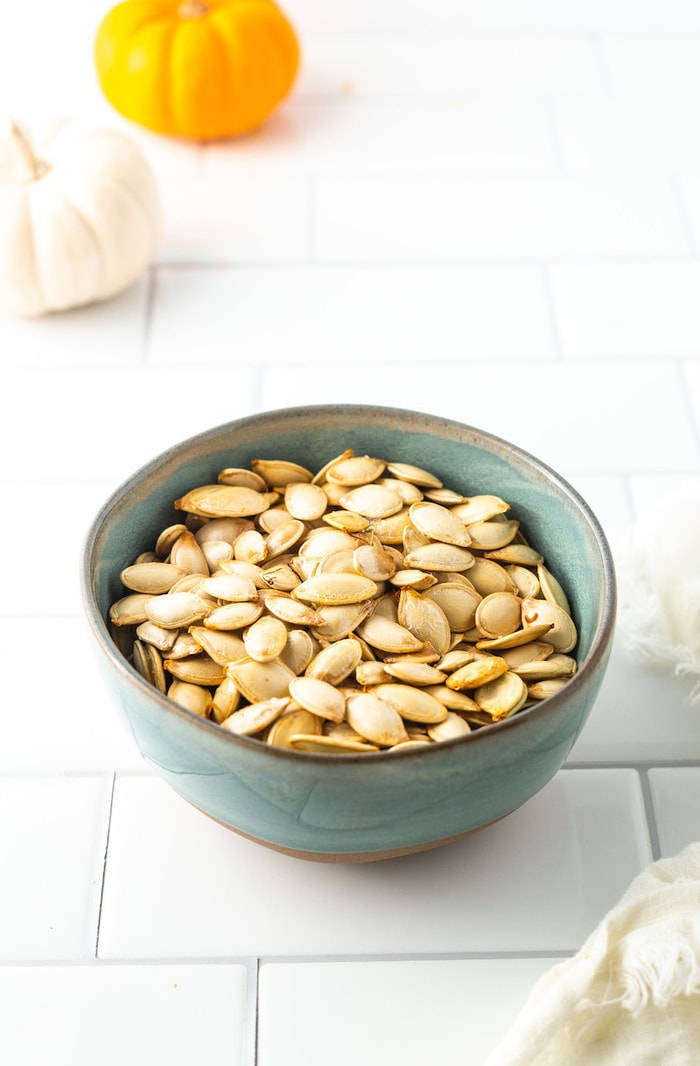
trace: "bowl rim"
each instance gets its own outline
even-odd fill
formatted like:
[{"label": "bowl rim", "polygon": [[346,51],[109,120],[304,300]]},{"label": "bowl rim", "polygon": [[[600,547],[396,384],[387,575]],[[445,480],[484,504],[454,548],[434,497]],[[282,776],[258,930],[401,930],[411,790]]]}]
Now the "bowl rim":
[{"label": "bowl rim", "polygon": [[[448,750],[481,743],[497,735],[526,727],[528,722],[549,717],[566,700],[584,686],[589,675],[595,672],[608,655],[614,631],[617,606],[617,586],[614,562],[608,539],[596,515],[581,494],[565,478],[546,463],[522,447],[491,432],[469,424],[412,409],[379,405],[337,404],[317,404],[268,409],[216,425],[179,441],[157,454],[119,483],[103,503],[91,522],[84,537],[80,559],[80,584],[83,607],[91,631],[99,649],[124,682],[155,702],[166,713],[181,719],[186,725],[219,743],[298,765],[303,761],[313,766],[361,763],[368,766],[377,763],[379,773],[386,760],[425,760]],[[421,749],[411,748],[401,752],[400,747],[367,753],[320,753],[299,751],[263,744],[257,739],[222,729],[218,723],[198,716],[176,703],[147,682],[128,661],[114,642],[99,608],[94,591],[92,571],[95,547],[105,520],[136,485],[184,452],[205,444],[229,432],[252,429],[261,424],[282,419],[290,422],[318,416],[323,412],[351,419],[361,416],[380,423],[387,418],[395,419],[409,416],[423,420],[429,430],[446,427],[460,433],[475,447],[484,445],[501,459],[544,475],[575,508],[588,525],[599,553],[603,580],[601,610],[587,656],[561,691],[516,714],[463,735]]]}]

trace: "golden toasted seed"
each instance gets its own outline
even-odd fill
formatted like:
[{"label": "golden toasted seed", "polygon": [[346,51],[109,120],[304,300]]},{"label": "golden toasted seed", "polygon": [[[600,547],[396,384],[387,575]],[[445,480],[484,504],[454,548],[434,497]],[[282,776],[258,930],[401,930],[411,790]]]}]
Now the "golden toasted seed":
[{"label": "golden toasted seed", "polygon": [[471,728],[467,722],[459,715],[449,710],[446,719],[442,722],[430,725],[428,729],[428,734],[431,739],[436,742],[442,742],[464,736],[471,732]]},{"label": "golden toasted seed", "polygon": [[167,691],[168,697],[179,705],[200,717],[208,718],[212,708],[212,696],[210,690],[204,687],[175,679],[170,685]]},{"label": "golden toasted seed", "polygon": [[417,530],[432,539],[437,541],[464,547],[468,547],[472,542],[472,536],[466,525],[452,512],[447,508],[435,503],[427,501],[422,501],[411,505],[409,512],[411,522]]},{"label": "golden toasted seed", "polygon": [[150,684],[163,693],[167,690],[163,664],[160,654],[156,648],[152,645],[136,640],[133,646],[133,664],[140,675]]},{"label": "golden toasted seed", "polygon": [[357,573],[376,582],[384,581],[393,577],[396,571],[396,565],[394,560],[380,543],[373,543],[359,546],[353,553],[353,564]]},{"label": "golden toasted seed", "polygon": [[550,657],[554,652],[552,646],[542,641],[536,641],[534,640],[523,645],[510,649],[506,649],[499,653],[502,658],[506,661],[511,669],[516,670],[520,666],[526,663],[545,660]]},{"label": "golden toasted seed", "polygon": [[194,533],[187,528],[177,539],[171,548],[170,557],[171,563],[193,574],[209,575],[209,567],[201,547],[195,538]]},{"label": "golden toasted seed", "polygon": [[454,513],[467,525],[490,520],[497,515],[502,514],[509,510],[510,505],[499,497],[491,495],[483,494],[464,499],[452,508]]},{"label": "golden toasted seed", "polygon": [[149,618],[146,608],[152,598],[150,594],[138,593],[131,593],[118,600],[110,606],[109,615],[110,620],[115,626],[138,625]]},{"label": "golden toasted seed", "polygon": [[281,655],[287,640],[287,629],[284,623],[278,618],[266,616],[260,618],[244,631],[243,640],[248,655],[253,659],[259,662],[266,662],[277,658]]},{"label": "golden toasted seed", "polygon": [[404,723],[400,715],[393,706],[373,693],[360,693],[347,699],[347,719],[352,728],[361,736],[380,746],[387,747],[408,739]]},{"label": "golden toasted seed", "polygon": [[205,652],[197,655],[191,655],[181,659],[168,658],[164,662],[164,667],[174,678],[195,684],[206,686],[214,686],[220,684],[226,675],[226,668],[215,662]]},{"label": "golden toasted seed", "polygon": [[258,474],[246,468],[225,468],[218,473],[217,481],[222,484],[245,487],[260,492],[265,492],[267,487],[265,480]]},{"label": "golden toasted seed", "polygon": [[191,656],[198,655],[202,650],[201,645],[189,632],[185,631],[177,632],[175,641],[169,653],[169,658],[174,660],[181,659]]},{"label": "golden toasted seed", "polygon": [[311,471],[298,464],[284,460],[273,460],[253,459],[250,464],[254,472],[258,474],[268,486],[283,487],[292,482],[312,481],[313,476]]},{"label": "golden toasted seed", "polygon": [[517,594],[522,597],[537,597],[540,593],[540,583],[535,573],[526,567],[508,563],[505,567],[506,571],[514,584]]},{"label": "golden toasted seed", "polygon": [[232,678],[244,697],[251,702],[259,702],[275,697],[287,697],[289,685],[294,675],[288,666],[280,660],[274,660],[267,662],[258,662],[254,660],[234,662],[225,667],[227,675]]},{"label": "golden toasted seed", "polygon": [[203,547],[207,541],[223,541],[231,545],[241,533],[254,527],[253,521],[249,518],[237,518],[212,518],[204,520],[202,525],[194,532],[196,541]]},{"label": "golden toasted seed", "polygon": [[138,593],[153,594],[160,594],[168,591],[177,579],[183,576],[188,572],[185,568],[168,563],[157,561],[139,563],[127,567],[120,573],[120,580],[126,588]]},{"label": "golden toasted seed", "polygon": [[356,741],[348,737],[337,736],[296,734],[289,737],[289,745],[292,749],[311,753],[330,754],[372,753],[380,750],[376,744],[360,741]]},{"label": "golden toasted seed", "polygon": [[539,681],[528,685],[527,691],[529,698],[540,701],[554,695],[562,689],[567,683],[567,678],[552,678]]},{"label": "golden toasted seed", "polygon": [[358,664],[355,670],[355,677],[358,683],[363,686],[371,686],[383,683],[390,683],[392,680],[392,676],[382,662],[376,661],[366,661]]},{"label": "golden toasted seed", "polygon": [[399,654],[404,653],[416,652],[422,649],[423,641],[412,633],[405,627],[380,613],[375,610],[358,628],[358,634],[372,647],[384,652]]},{"label": "golden toasted seed", "polygon": [[306,531],[306,527],[303,521],[292,518],[275,527],[268,533],[266,541],[266,558],[271,559],[282,555],[291,550],[301,539]]},{"label": "golden toasted seed", "polygon": [[211,710],[211,716],[216,722],[220,723],[226,719],[239,706],[241,697],[240,691],[232,678],[227,675],[216,688],[213,694]]},{"label": "golden toasted seed", "polygon": [[480,595],[485,596],[495,592],[504,591],[517,592],[517,588],[504,567],[494,560],[481,557],[475,557],[473,566],[469,568],[469,580]]},{"label": "golden toasted seed", "polygon": [[432,542],[418,547],[404,555],[404,562],[407,567],[433,571],[463,571],[471,568],[475,559],[474,555],[467,549],[459,546],[436,542]]},{"label": "golden toasted seed", "polygon": [[384,672],[389,675],[388,681],[393,678],[418,687],[441,685],[445,680],[447,675],[430,664],[404,658],[401,662],[397,662],[383,664]]},{"label": "golden toasted seed", "polygon": [[145,606],[147,618],[152,622],[164,628],[171,629],[183,628],[202,620],[208,616],[212,609],[210,604],[194,592],[172,592],[149,598]]},{"label": "golden toasted seed", "polygon": [[427,599],[411,588],[405,588],[399,593],[398,614],[398,621],[424,644],[429,643],[439,655],[445,654],[449,649],[451,642],[451,630],[446,616],[439,605],[432,600]]},{"label": "golden toasted seed", "polygon": [[193,626],[188,630],[201,649],[205,652],[216,662],[221,665],[239,660],[247,656],[246,648],[242,639],[231,632],[211,629],[203,626]]},{"label": "golden toasted seed", "polygon": [[266,538],[256,529],[246,531],[238,536],[233,546],[234,559],[256,565],[263,561],[267,558],[268,551]]},{"label": "golden toasted seed", "polygon": [[442,482],[433,474],[417,466],[401,462],[391,462],[386,465],[389,473],[400,480],[408,481],[416,485],[438,489],[443,487]]},{"label": "golden toasted seed", "polygon": [[409,509],[406,505],[401,511],[386,518],[370,520],[369,528],[384,545],[402,545],[404,529],[409,525]]},{"label": "golden toasted seed", "polygon": [[552,623],[546,623],[538,625],[525,626],[511,634],[502,637],[492,638],[476,639],[475,646],[479,651],[500,651],[504,649],[512,649],[546,637],[552,627]]},{"label": "golden toasted seed", "polygon": [[404,505],[401,499],[394,491],[383,486],[372,484],[366,484],[350,490],[340,497],[340,504],[344,509],[356,512],[369,519],[382,519],[398,513],[403,509]]},{"label": "golden toasted seed", "polygon": [[470,524],[468,528],[472,539],[472,549],[488,552],[503,548],[511,543],[519,528],[519,523],[515,521],[506,521],[490,520],[483,522]]},{"label": "golden toasted seed", "polygon": [[369,520],[355,512],[341,509],[327,512],[322,517],[323,521],[335,528],[351,533],[365,531],[369,526]]},{"label": "golden toasted seed", "polygon": [[338,641],[319,651],[304,670],[305,676],[318,678],[334,685],[338,685],[352,674],[362,658],[362,646],[358,641],[352,638],[347,638]]},{"label": "golden toasted seed", "polygon": [[576,671],[577,663],[572,657],[559,653],[555,653],[548,658],[523,663],[512,668],[514,672],[524,679],[528,684],[536,681],[572,677]]},{"label": "golden toasted seed", "polygon": [[331,641],[335,641],[347,637],[357,630],[358,626],[366,619],[373,609],[375,601],[369,599],[356,604],[320,606],[314,613],[319,620],[312,624],[316,638]]},{"label": "golden toasted seed", "polygon": [[265,595],[264,600],[266,610],[283,622],[296,626],[313,626],[321,624],[323,620],[321,614],[302,602],[288,595],[273,591]]},{"label": "golden toasted seed", "polygon": [[366,456],[352,456],[337,460],[326,468],[326,480],[346,486],[360,486],[374,481],[381,476],[387,464],[382,460]]},{"label": "golden toasted seed", "polygon": [[286,645],[279,658],[290,670],[295,675],[301,675],[319,649],[317,643],[305,629],[293,629],[288,632]]},{"label": "golden toasted seed", "polygon": [[347,550],[353,551],[359,545],[356,538],[342,530],[323,527],[319,527],[311,530],[299,548],[299,556],[306,558],[323,559],[330,554],[340,551]]},{"label": "golden toasted seed", "polygon": [[510,716],[519,710],[527,699],[527,686],[523,680],[510,670],[499,677],[476,688],[474,692],[474,698],[481,710],[489,714],[494,721],[499,721]]},{"label": "golden toasted seed", "polygon": [[327,471],[337,463],[354,455],[353,449],[347,449],[324,464],[312,478],[312,483],[317,484],[321,484],[325,482],[327,477]]},{"label": "golden toasted seed", "polygon": [[307,676],[293,678],[289,684],[289,692],[293,699],[303,708],[324,719],[339,722],[345,718],[345,700],[338,688],[318,678]]},{"label": "golden toasted seed", "polygon": [[475,613],[475,624],[482,636],[490,639],[510,635],[520,628],[521,620],[521,601],[515,594],[507,592],[497,592],[484,597],[477,606]]},{"label": "golden toasted seed", "polygon": [[187,527],[181,523],[177,523],[169,526],[160,533],[156,541],[155,548],[155,553],[164,560],[169,556],[172,546],[181,534],[186,531]]},{"label": "golden toasted seed", "polygon": [[447,581],[437,584],[426,592],[424,598],[436,604],[442,609],[452,633],[462,633],[472,628],[474,624],[476,610],[481,600],[480,596],[476,591],[458,584]]},{"label": "golden toasted seed", "polygon": [[328,504],[328,498],[321,487],[307,482],[291,482],[286,485],[284,496],[284,503],[291,516],[295,519],[305,522],[310,522],[319,519],[326,511]]},{"label": "golden toasted seed", "polygon": [[322,730],[322,719],[305,709],[288,709],[271,724],[265,736],[265,742],[278,747],[291,748],[290,738],[294,735],[320,735]]},{"label": "golden toasted seed", "polygon": [[524,627],[532,627],[549,623],[551,626],[544,639],[554,647],[555,651],[565,653],[572,650],[575,646],[577,641],[577,631],[574,623],[569,614],[557,604],[544,600],[527,598],[522,601],[522,618]]},{"label": "golden toasted seed", "polygon": [[280,527],[285,525],[290,522],[297,522],[292,517],[284,504],[279,504],[269,508],[260,514],[255,518],[255,522],[252,528],[257,528],[265,533],[270,534]]},{"label": "golden toasted seed", "polygon": [[213,574],[217,571],[221,562],[232,559],[233,551],[232,545],[226,541],[220,540],[206,540],[201,544],[201,548],[208,567],[209,573]]},{"label": "golden toasted seed", "polygon": [[233,602],[211,609],[208,615],[204,617],[204,623],[207,628],[222,630],[233,630],[242,629],[253,624],[263,614],[264,604],[262,600],[251,601]]},{"label": "golden toasted seed", "polygon": [[424,495],[419,487],[407,481],[389,477],[378,478],[377,484],[381,485],[394,491],[402,500],[407,505],[417,502],[423,499]]},{"label": "golden toasted seed", "polygon": [[475,653],[473,661],[461,667],[447,677],[446,684],[448,688],[460,690],[469,689],[475,689],[496,679],[508,670],[507,664],[499,657],[486,654]]},{"label": "golden toasted seed", "polygon": [[398,588],[412,588],[416,591],[425,591],[433,587],[438,583],[438,579],[434,575],[418,569],[402,569],[397,571],[390,579],[391,584]]},{"label": "golden toasted seed", "polygon": [[220,565],[221,572],[246,578],[253,582],[256,588],[263,589],[267,587],[265,579],[265,572],[259,565],[239,560],[231,559],[233,560],[224,560]]},{"label": "golden toasted seed", "polygon": [[258,591],[255,584],[249,577],[221,572],[204,579],[200,586],[201,592],[216,599],[228,602],[244,602],[258,600]]},{"label": "golden toasted seed", "polygon": [[320,605],[343,604],[358,603],[376,595],[378,590],[374,581],[359,574],[337,574],[329,573],[314,576],[298,585],[292,592],[293,598]]},{"label": "golden toasted seed", "polygon": [[140,640],[145,643],[151,644],[162,652],[170,651],[178,635],[178,631],[166,629],[156,625],[148,620],[146,620],[138,625],[136,629],[136,637]]},{"label": "golden toasted seed", "polygon": [[372,688],[371,693],[390,703],[402,718],[407,719],[413,722],[434,723],[442,721],[447,717],[447,709],[443,704],[424,689],[401,683],[383,683]]},{"label": "golden toasted seed", "polygon": [[542,594],[548,601],[557,605],[568,614],[571,615],[571,607],[565,592],[563,588],[557,579],[548,569],[544,564],[540,563],[537,568]]},{"label": "golden toasted seed", "polygon": [[425,691],[436,698],[449,710],[457,712],[467,711],[478,712],[478,706],[473,699],[464,693],[457,690],[449,689],[445,684],[426,687]]},{"label": "golden toasted seed", "polygon": [[272,589],[283,592],[289,592],[299,584],[301,580],[287,563],[270,566],[266,566],[263,571],[265,584]]},{"label": "golden toasted seed", "polygon": [[485,552],[485,559],[510,564],[529,566],[527,565],[535,566],[543,561],[541,554],[526,544],[516,543],[511,543],[505,546],[505,547]]},{"label": "golden toasted seed", "polygon": [[174,506],[178,509],[200,516],[213,518],[226,517],[247,517],[259,514],[271,504],[266,494],[241,486],[217,485],[199,486],[175,501]]},{"label": "golden toasted seed", "polygon": [[273,698],[249,704],[236,710],[221,723],[223,729],[239,735],[250,735],[260,732],[277,719],[282,714],[289,704],[289,698]]}]

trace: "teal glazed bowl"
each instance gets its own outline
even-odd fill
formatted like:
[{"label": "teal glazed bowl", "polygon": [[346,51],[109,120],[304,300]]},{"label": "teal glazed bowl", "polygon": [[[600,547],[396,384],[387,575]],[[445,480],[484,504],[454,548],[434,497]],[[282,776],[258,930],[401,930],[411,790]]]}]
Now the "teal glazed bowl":
[{"label": "teal glazed bowl", "polygon": [[[328,405],[273,410],[222,425],[178,444],[149,462],[112,494],[93,521],[84,546],[81,574],[83,602],[107,689],[113,694],[145,759],[182,797],[219,823],[266,846],[309,860],[353,862],[391,857],[441,845],[510,814],[545,786],[564,762],[584,724],[599,691],[611,649],[616,603],[615,573],[608,544],[597,519],[576,491],[552,469],[511,443],[468,425],[406,410],[381,407]],[[292,460],[315,471],[345,449],[424,467],[464,495],[495,494],[507,500],[527,539],[542,552],[567,591],[578,632],[578,672],[559,693],[502,721],[453,740],[406,751],[334,755],[296,752],[223,730],[215,722],[195,716],[146,683],[114,644],[107,622],[109,608],[123,593],[119,573],[141,552],[150,548],[161,529],[181,519],[172,502],[197,484],[211,483],[223,467],[246,466],[255,458]]]}]

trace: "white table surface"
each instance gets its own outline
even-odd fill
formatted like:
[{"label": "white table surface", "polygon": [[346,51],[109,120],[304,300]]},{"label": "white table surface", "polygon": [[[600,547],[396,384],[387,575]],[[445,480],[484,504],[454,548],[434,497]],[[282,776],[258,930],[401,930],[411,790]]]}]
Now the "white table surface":
[{"label": "white table surface", "polygon": [[18,116],[59,112],[108,120],[141,143],[158,177],[166,217],[155,262],[129,291],[103,306],[29,322],[0,315],[3,594],[0,606],[3,723],[0,752],[0,1060],[9,1066],[226,1063],[232,1066],[479,1065],[519,1010],[538,976],[575,951],[644,865],[700,838],[700,713],[688,704],[686,684],[633,660],[621,629],[597,705],[565,766],[537,797],[505,821],[443,849],[400,860],[349,867],[301,862],[240,839],[192,810],[145,766],[100,681],[81,614],[77,570],[82,537],[95,511],[120,481],[153,454],[204,428],[264,409],[306,403],[369,402],[426,410],[480,426],[520,444],[561,471],[593,505],[622,563],[635,519],[661,492],[700,482],[700,10],[691,0],[576,2],[493,0],[288,0],[285,6],[303,41],[304,65],[293,96],[256,136],[203,148],[155,137],[119,119],[99,97],[91,65],[91,41],[105,4],[30,0],[14,8],[0,38],[0,98]]}]

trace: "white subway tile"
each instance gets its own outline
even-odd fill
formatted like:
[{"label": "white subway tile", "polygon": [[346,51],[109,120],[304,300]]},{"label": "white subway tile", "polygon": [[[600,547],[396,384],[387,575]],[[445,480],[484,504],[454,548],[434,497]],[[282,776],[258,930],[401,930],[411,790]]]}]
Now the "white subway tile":
[{"label": "white subway tile", "polygon": [[671,857],[693,842],[700,841],[700,767],[679,767],[677,768],[651,768],[648,773],[654,811],[662,856]]},{"label": "white subway tile", "polygon": [[459,260],[546,257],[682,256],[688,253],[687,236],[670,184],[661,177],[574,176],[540,177],[423,177],[412,172],[408,177],[320,178],[316,191],[316,248],[320,260],[374,261],[378,259],[442,259]]},{"label": "white subway tile", "polygon": [[[171,956],[401,954],[480,951],[575,950],[649,856],[639,783],[633,771],[562,771],[540,793],[511,816],[452,845],[400,859],[362,865],[320,864],[286,856],[233,834],[195,810],[156,777],[119,777],[116,783],[100,925],[99,956],[106,958]],[[215,891],[218,906],[201,905]],[[338,921],[338,900],[344,900],[344,920]],[[514,883],[518,884],[518,907],[512,907]],[[459,904],[479,899],[478,907]]]},{"label": "white subway tile", "polygon": [[[422,1066],[430,1061],[449,1066],[483,1062],[516,1017],[536,981],[560,960],[545,958],[528,959],[432,960],[412,961],[345,961],[263,964],[260,968],[258,1066],[326,1066],[329,1060],[329,1042],[332,1042],[333,1066],[400,1062],[404,1066]],[[315,1027],[308,1024],[308,1003],[324,1021]],[[391,1018],[419,1019],[417,1024],[387,1024]],[[363,1019],[361,1024],[348,1025],[348,1017]]]},{"label": "white subway tile", "polygon": [[693,361],[688,360],[683,365],[683,378],[688,387],[687,396],[698,436],[700,437],[700,361],[693,360]]},{"label": "white subway tile", "polygon": [[537,103],[489,100],[461,100],[453,97],[446,103],[440,100],[328,101],[293,100],[246,140],[219,141],[207,147],[203,157],[203,177],[213,174],[220,178],[260,175],[265,169],[286,176],[290,174],[377,174],[434,173],[450,169],[463,172],[504,171],[551,171],[556,164],[549,121],[544,109]]},{"label": "white subway tile", "polygon": [[697,138],[689,135],[697,120],[697,102],[691,99],[644,99],[558,100],[554,102],[554,113],[564,165],[574,171],[604,172],[627,171],[636,178],[640,172],[665,174],[677,168],[697,168],[700,163],[700,144]]},{"label": "white subway tile", "polygon": [[[187,367],[171,367],[165,377],[162,368],[144,366],[90,370],[16,370],[11,387],[18,400],[8,411],[8,419],[0,425],[0,443],[6,456],[12,456],[12,443],[20,433],[23,443],[22,464],[10,462],[3,465],[2,480],[22,482],[25,487],[28,479],[53,482],[87,480],[113,481],[114,486],[156,455],[184,438],[252,411],[257,388],[255,372],[249,365],[221,368],[217,373],[218,388],[214,389],[202,364],[206,349],[201,340],[202,322],[184,339]],[[26,433],[27,411],[42,432]],[[205,403],[193,400],[193,389],[197,396],[207,395]],[[176,344],[175,333],[168,333]]]},{"label": "white subway tile", "polygon": [[110,300],[57,314],[33,318],[16,317],[0,308],[0,367],[16,369],[32,366],[49,369],[58,367],[133,366],[142,360],[150,279],[147,271],[124,292]]},{"label": "white subway tile", "polygon": [[76,959],[94,953],[101,874],[101,860],[106,844],[110,779],[95,776],[58,777],[0,777],[0,851],[3,857],[3,873],[0,882],[0,957],[5,960]]},{"label": "white subway tile", "polygon": [[302,261],[308,258],[310,233],[309,195],[305,179],[264,177],[235,180],[218,180],[212,177],[205,180],[168,181],[161,184],[164,219],[163,237],[157,258],[160,263],[201,263],[209,265],[219,263],[256,262],[267,263]]},{"label": "white subway tile", "polygon": [[696,298],[700,285],[700,262],[689,261],[568,263],[553,264],[550,269],[552,293],[563,353],[567,357],[578,359],[642,358],[669,359],[700,355],[700,307]]},{"label": "white subway tile", "polygon": [[600,44],[612,90],[618,94],[633,93],[663,96],[700,92],[700,39],[695,35],[676,35],[663,30],[656,34],[612,35],[602,37]]},{"label": "white subway tile", "polygon": [[581,31],[598,30],[638,32],[652,30],[700,30],[700,14],[693,0],[668,0],[664,3],[639,4],[624,0],[590,0],[586,3],[563,4],[558,0],[532,0],[527,5],[515,0],[475,0],[467,5],[461,0],[439,0],[428,7],[419,0],[404,0],[399,9],[393,4],[382,4],[372,0],[358,0],[350,6],[339,0],[288,0],[285,9],[304,32],[337,32],[380,33],[390,36],[402,32],[454,32],[461,29],[499,31]]},{"label": "white subway tile", "polygon": [[648,508],[650,504],[669,494],[694,491],[700,493],[700,470],[695,473],[677,475],[668,473],[664,474],[648,475],[640,474],[632,476],[628,479],[634,518],[640,517]]},{"label": "white subway tile", "polygon": [[[675,677],[672,664],[656,666],[639,660],[630,650],[632,630],[624,612],[619,611],[616,634],[608,669],[592,711],[569,757],[569,763],[604,763],[700,760],[700,733],[697,727],[698,711],[687,701],[693,684],[692,679]],[[621,582],[626,578],[621,568],[618,577]]]},{"label": "white subway tile", "polygon": [[603,86],[599,67],[591,42],[584,37],[531,35],[458,35],[422,38],[400,37],[400,30],[395,37],[312,37],[305,40],[304,59],[295,93],[298,98],[339,95],[350,98],[387,98],[408,96],[424,100],[440,96],[464,95],[474,97],[517,93],[519,98],[553,93],[597,93]]},{"label": "white subway tile", "polygon": [[[497,373],[492,362],[443,363],[435,359],[423,375],[397,375],[393,366],[378,363],[372,370],[372,403],[421,411],[473,425],[507,439],[533,453],[569,478],[579,473],[611,475],[639,471],[696,472],[700,467],[700,452],[681,379],[664,364],[651,361],[636,363],[632,374],[627,361],[591,362],[498,363]],[[367,382],[363,376],[327,371],[321,363],[288,367],[280,363],[264,371],[262,402],[267,408],[308,403],[368,403]],[[664,433],[651,432],[663,411]]]},{"label": "white subway tile", "polygon": [[[252,365],[281,362],[323,361],[327,369],[322,379],[335,367],[381,362],[391,364],[422,363],[426,358],[457,359],[471,358],[518,359],[555,357],[548,300],[539,268],[527,265],[368,266],[241,269],[211,272],[206,282],[205,297],[216,307],[218,326],[207,349],[200,353],[201,362],[230,363],[232,354]],[[155,321],[150,340],[150,361],[172,365],[180,358],[188,361],[200,342],[200,317],[192,315],[186,292],[191,279],[196,293],[200,282],[195,274],[163,271],[159,277],[157,308],[162,300],[167,303],[167,314]]]},{"label": "white subway tile", "polygon": [[[3,743],[0,747],[0,773],[81,772],[121,769],[143,769],[146,765],[101,675],[86,624],[82,619],[58,616],[50,618],[4,618],[0,620],[0,645],[12,649],[12,659],[3,670],[6,705],[18,709],[5,717]],[[74,668],[75,662],[80,662],[79,673]]]},{"label": "white subway tile", "polygon": [[683,174],[678,177],[678,185],[680,201],[689,230],[691,243],[695,249],[700,248],[700,178],[687,174]]},{"label": "white subway tile", "polygon": [[7,1063],[59,1062],[76,1066],[91,1066],[98,1060],[102,1066],[120,1066],[127,1061],[135,1066],[167,1062],[169,1066],[189,1066],[194,1061],[243,1064],[250,1040],[246,1001],[248,972],[241,964],[195,965],[181,964],[118,966],[98,965],[0,968],[0,995],[3,1005],[3,1024],[0,1030],[0,1057]]}]

